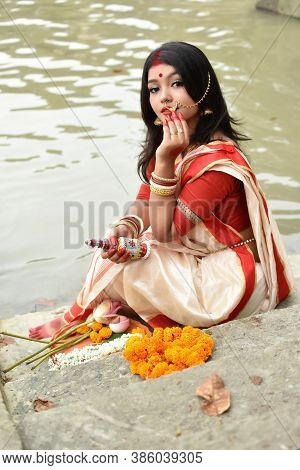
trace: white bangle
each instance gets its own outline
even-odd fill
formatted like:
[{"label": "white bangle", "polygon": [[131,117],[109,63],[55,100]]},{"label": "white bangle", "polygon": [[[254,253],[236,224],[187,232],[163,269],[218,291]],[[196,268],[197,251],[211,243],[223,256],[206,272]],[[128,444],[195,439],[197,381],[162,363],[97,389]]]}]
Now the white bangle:
[{"label": "white bangle", "polygon": [[151,244],[149,240],[147,241],[143,241],[143,243],[145,243],[147,247],[146,253],[142,259],[144,260],[148,258],[150,254],[151,250]]},{"label": "white bangle", "polygon": [[170,186],[168,186],[160,184],[155,183],[151,178],[150,182],[150,186],[151,186],[157,189],[169,190],[173,190],[177,188],[177,184]]}]

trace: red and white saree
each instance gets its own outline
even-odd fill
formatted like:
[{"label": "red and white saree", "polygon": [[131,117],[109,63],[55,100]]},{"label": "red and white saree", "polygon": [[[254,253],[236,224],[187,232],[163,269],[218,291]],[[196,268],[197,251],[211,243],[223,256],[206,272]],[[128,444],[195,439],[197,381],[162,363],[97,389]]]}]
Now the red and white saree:
[{"label": "red and white saree", "polygon": [[[101,250],[97,248],[93,255],[83,288],[79,294],[76,302],[64,316],[65,324],[75,324],[84,320],[103,299],[108,297],[122,302],[128,305],[146,321],[156,327],[165,323],[155,323],[155,319],[167,318],[181,324],[199,327],[207,327],[225,322],[260,311],[264,312],[274,308],[290,294],[293,284],[293,277],[286,253],[276,224],[268,207],[265,197],[245,156],[230,142],[219,141],[199,147],[186,155],[178,164],[175,171],[179,178],[177,194],[177,202],[172,229],[175,240],[164,244],[153,239],[151,226],[142,234],[141,238],[151,240],[152,249],[149,259],[118,264],[102,259]],[[256,263],[252,251],[245,245],[229,248],[242,241],[238,232],[218,219],[213,212],[205,219],[199,218],[188,204],[180,198],[181,189],[201,177],[206,171],[215,171],[229,174],[241,181],[244,185],[248,211],[261,263]],[[187,173],[193,161],[193,175]]]}]

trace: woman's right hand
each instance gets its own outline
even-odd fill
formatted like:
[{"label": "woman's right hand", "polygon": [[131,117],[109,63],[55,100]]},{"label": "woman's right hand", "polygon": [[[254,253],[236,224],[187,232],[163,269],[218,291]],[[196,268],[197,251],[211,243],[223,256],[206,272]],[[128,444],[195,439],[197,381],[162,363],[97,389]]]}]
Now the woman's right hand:
[{"label": "woman's right hand", "polygon": [[115,248],[111,248],[106,252],[102,251],[102,259],[109,259],[117,264],[127,262],[130,258],[130,253],[124,248],[119,251],[117,250],[118,240],[119,237],[133,238],[133,233],[128,226],[124,224],[125,225],[119,225],[110,230],[106,235],[106,238],[108,238],[111,244],[115,246]]}]

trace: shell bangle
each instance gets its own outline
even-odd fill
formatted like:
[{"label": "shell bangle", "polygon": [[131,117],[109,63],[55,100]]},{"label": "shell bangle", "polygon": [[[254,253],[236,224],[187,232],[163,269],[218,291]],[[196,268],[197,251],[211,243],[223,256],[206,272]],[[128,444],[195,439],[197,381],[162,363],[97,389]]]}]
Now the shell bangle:
[{"label": "shell bangle", "polygon": [[144,260],[148,258],[150,254],[151,250],[151,244],[149,240],[147,241],[142,242],[146,245],[147,249],[146,248],[146,253],[143,257],[142,259]]},{"label": "shell bangle", "polygon": [[156,189],[171,190],[175,190],[177,188],[177,184],[171,186],[167,186],[162,184],[155,183],[151,178],[150,183],[151,187],[158,188]]}]

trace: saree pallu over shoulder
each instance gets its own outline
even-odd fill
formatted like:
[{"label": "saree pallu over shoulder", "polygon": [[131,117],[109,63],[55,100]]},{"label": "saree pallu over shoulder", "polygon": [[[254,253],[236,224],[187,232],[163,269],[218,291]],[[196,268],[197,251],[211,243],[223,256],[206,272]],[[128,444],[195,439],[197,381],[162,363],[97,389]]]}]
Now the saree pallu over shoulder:
[{"label": "saree pallu over shoulder", "polygon": [[[176,168],[176,174],[180,178],[181,186],[189,184],[197,179],[206,171],[217,171],[229,174],[241,181],[244,186],[248,210],[259,256],[268,287],[268,294],[260,310],[265,311],[272,309],[289,295],[292,289],[294,282],[292,271],[288,259],[277,225],[269,209],[264,195],[246,157],[230,142],[223,142],[218,144],[202,146],[187,155]],[[212,214],[209,218],[202,221],[206,229],[221,245],[229,247],[241,241],[240,235],[231,227],[225,224]],[[253,291],[255,265],[252,253],[248,247],[244,245],[233,249],[239,257],[245,278],[248,295]],[[239,313],[239,305],[236,310],[227,319],[231,319]]]}]

